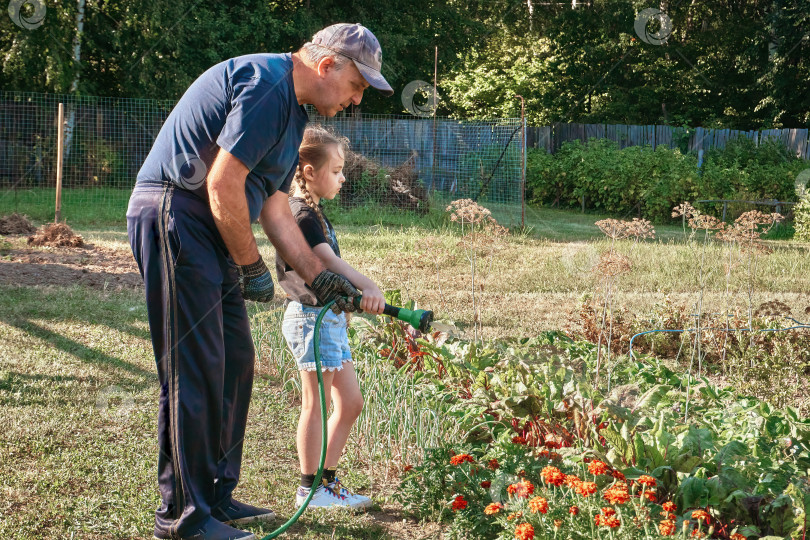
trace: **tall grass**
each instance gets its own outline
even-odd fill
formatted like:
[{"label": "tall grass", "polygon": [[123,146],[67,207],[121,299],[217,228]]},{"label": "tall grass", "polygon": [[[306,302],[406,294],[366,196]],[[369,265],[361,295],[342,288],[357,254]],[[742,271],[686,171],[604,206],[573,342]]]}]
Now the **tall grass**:
[{"label": "tall grass", "polygon": [[267,307],[259,303],[249,303],[249,308],[251,312],[251,332],[256,353],[256,373],[262,376],[267,376],[278,383],[291,400],[301,396],[301,385],[295,360],[281,332],[281,326],[284,314],[284,308],[273,305]]},{"label": "tall grass", "polygon": [[354,431],[356,442],[353,447],[358,458],[368,464],[374,476],[383,476],[388,479],[405,465],[421,462],[425,449],[438,447],[443,441],[458,440],[460,434],[458,426],[442,404],[437,403],[430,385],[421,384],[414,374],[395,370],[388,361],[372,354],[365,353],[356,356],[355,366],[365,402],[364,407]]}]

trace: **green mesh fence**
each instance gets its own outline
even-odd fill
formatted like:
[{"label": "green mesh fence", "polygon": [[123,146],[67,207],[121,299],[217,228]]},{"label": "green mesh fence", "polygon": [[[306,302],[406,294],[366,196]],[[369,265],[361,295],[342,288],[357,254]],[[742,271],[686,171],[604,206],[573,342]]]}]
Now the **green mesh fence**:
[{"label": "green mesh fence", "polygon": [[[42,221],[54,219],[57,152],[58,103],[64,103],[64,154],[61,217],[69,222],[124,223],[127,202],[137,174],[174,102],[153,100],[7,92],[0,92],[0,216],[16,211]],[[452,199],[471,198],[486,206],[497,207],[500,218],[507,226],[520,223],[522,196],[522,136],[519,118],[463,122],[453,119],[371,115],[322,118],[311,112],[311,121],[324,124],[350,140],[355,165],[336,206],[350,210],[365,209],[366,213],[423,212],[430,208],[442,208]]]}]

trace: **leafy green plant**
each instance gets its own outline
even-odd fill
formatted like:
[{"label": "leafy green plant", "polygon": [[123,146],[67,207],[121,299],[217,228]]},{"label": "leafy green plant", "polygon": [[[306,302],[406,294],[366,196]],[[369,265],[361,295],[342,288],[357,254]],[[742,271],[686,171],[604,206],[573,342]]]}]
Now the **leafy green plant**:
[{"label": "leafy green plant", "polygon": [[[578,494],[548,485],[542,473],[549,466],[580,476],[589,460],[600,460],[616,473],[612,480],[597,480],[600,492],[624,477],[631,479],[649,475],[656,482],[655,504],[671,500],[682,512],[662,527],[680,530],[685,522],[688,534],[702,523],[691,514],[706,511],[714,531],[747,535],[792,534],[801,531],[810,462],[810,421],[801,418],[795,408],[777,409],[755,398],[738,396],[732,389],[718,389],[703,379],[676,373],[645,358],[615,365],[614,380],[617,385],[633,385],[636,391],[632,400],[617,391],[606,397],[593,388],[594,345],[574,341],[550,332],[532,340],[510,340],[479,345],[452,339],[437,341],[434,335],[415,339],[421,373],[419,384],[429,389],[438,410],[444,410],[458,428],[452,447],[444,444],[425,450],[426,459],[407,471],[400,494],[402,502],[419,516],[450,521],[450,537],[513,538],[520,524],[530,524],[536,534],[566,534],[573,538],[590,538],[600,528],[588,520],[578,522],[563,514],[570,504],[598,511],[588,500],[574,499]],[[614,506],[622,525],[613,532],[615,538],[658,538],[657,523],[645,523],[645,507],[636,505],[632,511]],[[531,511],[525,501],[502,491],[522,479],[534,484],[549,506],[548,515]],[[688,423],[682,415],[689,388],[693,389]],[[480,511],[497,502],[503,505],[503,516]],[[474,461],[452,464],[451,457],[466,453]],[[485,466],[494,458],[497,470]],[[507,512],[519,518],[504,519]]]},{"label": "leafy green plant", "polygon": [[810,242],[810,197],[806,196],[794,207],[795,223],[795,232],[794,239],[801,241]]},{"label": "leafy green plant", "polygon": [[[534,204],[591,209],[617,215],[635,214],[658,222],[671,220],[670,209],[682,201],[725,199],[790,201],[795,199],[794,182],[797,174],[806,167],[806,162],[798,159],[779,142],[768,139],[757,145],[745,136],[729,141],[724,149],[714,149],[707,152],[702,167],[698,169],[696,156],[661,146],[655,148],[632,146],[620,150],[619,144],[607,139],[592,139],[586,142],[576,141],[566,142],[553,156],[542,150],[530,150],[527,159],[527,199]],[[731,218],[751,207],[732,203],[729,208]],[[722,204],[708,204],[705,209],[715,216],[720,216]]]}]

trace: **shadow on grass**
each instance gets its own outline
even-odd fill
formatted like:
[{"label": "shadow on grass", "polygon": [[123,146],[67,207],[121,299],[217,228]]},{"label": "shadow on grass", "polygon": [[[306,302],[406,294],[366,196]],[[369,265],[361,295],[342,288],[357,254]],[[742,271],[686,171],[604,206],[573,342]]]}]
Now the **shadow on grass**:
[{"label": "shadow on grass", "polygon": [[[154,381],[157,377],[155,373],[143,369],[122,359],[108,355],[96,349],[89,347],[69,338],[63,336],[25,319],[8,319],[4,322],[30,335],[48,342],[54,347],[76,357],[84,363],[112,371],[114,375],[119,369],[148,381]],[[128,381],[145,386],[148,384],[142,381]]]},{"label": "shadow on grass", "polygon": [[51,387],[70,382],[80,383],[89,379],[71,376],[32,374],[10,371],[0,372],[0,406],[12,405],[19,406],[37,405],[41,406],[54,404],[62,406],[74,405],[74,401],[62,400],[56,400],[45,391],[45,384]]}]

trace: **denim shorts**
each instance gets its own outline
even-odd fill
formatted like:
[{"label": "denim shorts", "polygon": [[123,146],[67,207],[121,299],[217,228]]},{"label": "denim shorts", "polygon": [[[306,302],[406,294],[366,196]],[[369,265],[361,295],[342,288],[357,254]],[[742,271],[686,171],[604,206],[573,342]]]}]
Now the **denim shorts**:
[{"label": "denim shorts", "polygon": [[[288,345],[296,360],[299,370],[315,371],[316,367],[314,355],[314,326],[318,315],[322,308],[307,306],[297,302],[290,302],[285,312],[282,327],[282,333]],[[344,362],[352,362],[351,352],[348,341],[346,316],[343,312],[337,315],[330,309],[323,318],[320,330],[320,358],[322,371],[338,371],[342,369]]]}]

